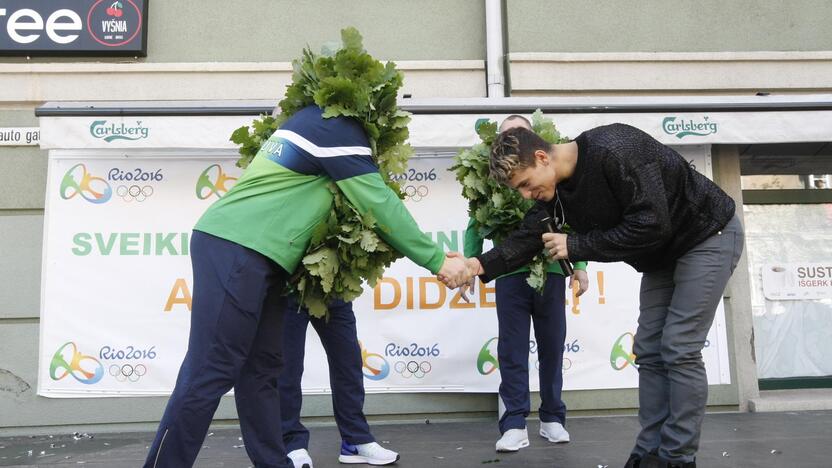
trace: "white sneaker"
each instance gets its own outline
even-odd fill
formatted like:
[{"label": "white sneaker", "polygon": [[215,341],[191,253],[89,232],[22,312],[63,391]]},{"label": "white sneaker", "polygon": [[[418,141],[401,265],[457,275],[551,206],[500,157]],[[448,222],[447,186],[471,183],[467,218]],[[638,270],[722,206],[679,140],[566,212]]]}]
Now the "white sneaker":
[{"label": "white sneaker", "polygon": [[540,435],[545,438],[554,443],[566,443],[570,441],[570,436],[566,429],[559,422],[540,422]]},{"label": "white sneaker", "polygon": [[504,433],[500,439],[496,443],[496,452],[515,452],[522,448],[529,446],[529,442],[527,428],[521,429],[510,429]]},{"label": "white sneaker", "polygon": [[399,454],[393,451],[387,449],[375,442],[365,444],[353,445],[342,441],[341,451],[339,457],[339,462],[346,464],[357,464],[386,465],[394,463],[400,459]]},{"label": "white sneaker", "polygon": [[288,457],[290,458],[293,463],[294,468],[313,468],[313,463],[311,457],[306,449],[297,449],[288,453]]}]

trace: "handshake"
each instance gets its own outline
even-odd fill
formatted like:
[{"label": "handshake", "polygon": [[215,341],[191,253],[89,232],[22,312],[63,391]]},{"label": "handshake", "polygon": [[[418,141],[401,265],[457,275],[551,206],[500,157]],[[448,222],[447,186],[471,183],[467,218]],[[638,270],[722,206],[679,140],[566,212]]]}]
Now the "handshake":
[{"label": "handshake", "polygon": [[466,258],[459,252],[448,252],[441,268],[436,277],[449,288],[453,289],[460,287],[467,289],[468,284],[472,283],[475,277],[484,273],[483,269],[479,261],[476,257]]},{"label": "handshake", "polygon": [[[453,289],[470,284],[475,277],[484,273],[482,266],[478,259],[474,257],[467,258],[458,252],[448,252],[441,268],[436,277],[449,288]],[[567,238],[567,234],[549,232],[542,235],[542,241],[548,256],[553,260],[563,260],[568,259]]]},{"label": "handshake", "polygon": [[[446,257],[440,270],[437,274],[437,279],[451,289],[460,288],[461,297],[467,301],[467,291],[474,288],[474,278],[485,273],[479,259],[475,257],[467,258],[458,252],[447,252]],[[569,254],[567,244],[567,234],[548,232],[542,235],[542,240],[546,253],[552,261],[561,261],[561,267],[566,276],[572,276],[572,280],[580,283],[576,293],[579,297],[588,289],[588,278],[585,271],[573,272],[568,260]]]}]

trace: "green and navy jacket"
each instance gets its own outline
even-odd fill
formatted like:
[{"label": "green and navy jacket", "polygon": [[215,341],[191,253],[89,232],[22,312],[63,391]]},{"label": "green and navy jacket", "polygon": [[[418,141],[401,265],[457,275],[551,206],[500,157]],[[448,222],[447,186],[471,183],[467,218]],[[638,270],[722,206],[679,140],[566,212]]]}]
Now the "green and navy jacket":
[{"label": "green and navy jacket", "polygon": [[387,243],[419,265],[437,274],[446,255],[418,226],[397,195],[384,183],[372,158],[369,142],[360,123],[347,117],[322,118],[322,109],[311,105],[299,111],[284,123],[263,145],[235,186],[203,214],[194,229],[234,242],[254,250],[275,261],[290,273],[294,272],[308,248],[312,234],[317,226],[328,219],[334,197],[327,186],[332,180],[361,214],[371,212],[377,222],[377,232]]},{"label": "green and navy jacket", "polygon": [[[468,258],[482,254],[483,243],[484,239],[480,236],[476,227],[474,218],[469,218],[469,222],[464,234],[464,256]],[[547,272],[557,274],[563,276],[563,272],[557,261],[548,263]],[[502,275],[496,278],[530,272],[528,265],[517,270]],[[573,266],[575,270],[586,270],[587,262],[574,262]]]}]

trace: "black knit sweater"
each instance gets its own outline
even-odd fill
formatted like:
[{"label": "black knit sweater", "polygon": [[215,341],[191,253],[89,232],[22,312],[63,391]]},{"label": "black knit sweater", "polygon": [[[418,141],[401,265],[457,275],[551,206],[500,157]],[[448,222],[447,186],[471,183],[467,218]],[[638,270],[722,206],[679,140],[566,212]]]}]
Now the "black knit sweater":
[{"label": "black knit sweater", "polygon": [[[725,226],[735,213],[735,202],[714,183],[694,170],[678,153],[657,141],[641,130],[622,124],[614,124],[589,130],[576,137],[579,152],[574,174],[557,185],[557,195],[564,209],[565,221],[572,231],[566,239],[570,261],[626,262],[641,272],[657,270],[670,265],[692,248]],[[527,213],[521,226],[497,247],[479,257],[485,271],[485,279],[494,278],[529,262],[543,247],[541,236],[545,229],[539,220],[553,213],[557,200],[539,202]]]}]

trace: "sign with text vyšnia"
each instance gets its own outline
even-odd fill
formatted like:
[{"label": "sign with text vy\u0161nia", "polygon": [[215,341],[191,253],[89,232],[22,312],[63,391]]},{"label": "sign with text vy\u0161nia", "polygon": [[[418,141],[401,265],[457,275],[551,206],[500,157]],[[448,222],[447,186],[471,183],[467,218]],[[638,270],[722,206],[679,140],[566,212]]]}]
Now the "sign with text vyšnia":
[{"label": "sign with text vy\u0161nia", "polygon": [[52,56],[57,55],[115,55],[146,56],[147,44],[147,12],[149,0],[1,0],[0,5],[0,55]]}]

